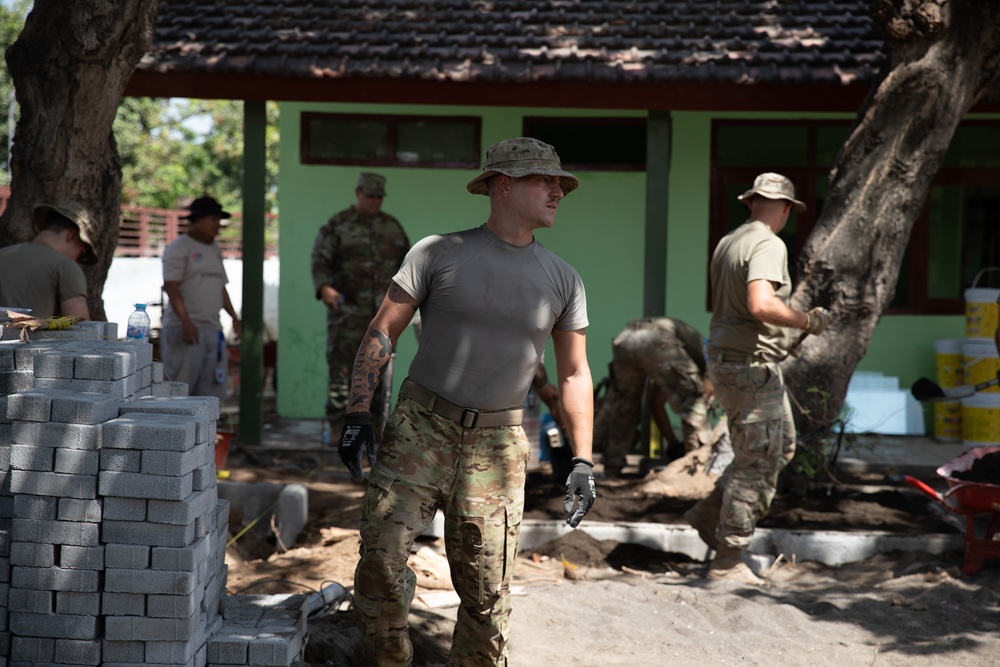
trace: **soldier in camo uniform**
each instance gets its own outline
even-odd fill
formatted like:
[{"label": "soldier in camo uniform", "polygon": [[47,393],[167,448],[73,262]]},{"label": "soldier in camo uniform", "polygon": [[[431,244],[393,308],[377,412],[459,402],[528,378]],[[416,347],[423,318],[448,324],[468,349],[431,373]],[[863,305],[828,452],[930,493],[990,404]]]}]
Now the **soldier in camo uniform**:
[{"label": "soldier in camo uniform", "polygon": [[[406,565],[414,540],[429,527],[439,507],[445,514],[445,544],[453,582],[460,599],[448,666],[507,665],[512,568],[516,557],[530,444],[521,425],[523,403],[549,336],[554,342],[561,407],[576,459],[567,480],[565,503],[568,524],[577,526],[595,498],[591,456],[593,388],[585,347],[586,305],[583,283],[576,271],[533,238],[533,230],[553,226],[559,201],[580,183],[562,168],[553,147],[528,137],[502,141],[488,149],[482,172],[467,185],[468,192],[490,196],[490,215],[481,227],[422,239],[408,254],[358,352],[346,422],[339,445],[341,457],[355,477],[363,476],[362,453],[366,454],[371,465],[361,527],[361,555],[355,574],[354,602],[367,666],[408,666],[413,659],[407,623],[417,577]],[[377,452],[369,410],[374,389],[397,340],[419,307],[422,319],[420,344]]]},{"label": "soldier in camo uniform", "polygon": [[[603,461],[606,476],[619,477],[634,440],[641,413],[641,400],[646,377],[651,380],[651,406],[654,419],[670,445],[669,455],[675,457],[698,448],[708,423],[708,401],[711,396],[711,383],[706,376],[706,364],[702,348],[703,338],[695,327],[674,318],[656,317],[632,320],[614,340],[609,388],[596,418],[594,442],[595,448],[604,447]],[[663,409],[667,402],[682,421],[682,441],[678,440]]]},{"label": "soldier in camo uniform", "polygon": [[[311,271],[316,295],[327,307],[327,344],[326,353],[329,375],[326,415],[332,435],[340,432],[348,398],[351,371],[355,357],[369,323],[379,307],[392,278],[410,247],[409,240],[397,219],[381,210],[385,189],[385,177],[372,173],[361,173],[355,190],[356,204],[332,216],[320,229],[314,243],[311,259]],[[372,410],[376,418],[376,427],[381,428],[388,401],[387,388],[376,392]]]},{"label": "soldier in camo uniform", "polygon": [[742,560],[742,550],[748,546],[758,521],[769,512],[780,471],[791,461],[795,450],[795,426],[779,363],[786,357],[796,328],[817,335],[825,331],[831,316],[819,306],[806,312],[790,308],[791,283],[787,268],[787,249],[777,234],[783,229],[792,210],[803,212],[806,204],[796,199],[792,182],[780,174],[764,173],[756,178],[752,187],[737,198],[750,208],[750,219],[721,240],[713,255],[710,267],[713,308],[708,346],[708,368],[716,398],[727,415],[734,457],[708,498],[697,503],[684,516],[716,554],[709,568],[708,577],[755,585],[764,583]]}]

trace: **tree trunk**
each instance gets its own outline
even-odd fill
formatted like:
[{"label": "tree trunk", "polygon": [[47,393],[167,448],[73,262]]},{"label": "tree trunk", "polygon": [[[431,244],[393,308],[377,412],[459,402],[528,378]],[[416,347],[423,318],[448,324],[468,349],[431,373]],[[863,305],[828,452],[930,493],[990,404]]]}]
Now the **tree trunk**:
[{"label": "tree trunk", "polygon": [[831,328],[820,337],[806,337],[799,358],[789,358],[783,365],[790,391],[804,410],[796,416],[799,430],[806,436],[824,430],[835,421],[845,398],[850,377],[866,351],[874,329],[893,296],[907,240],[929,193],[929,187],[959,123],[971,106],[990,97],[996,88],[1000,53],[1000,5],[993,0],[934,1],[906,0],[875,0],[872,13],[891,57],[860,111],[832,171],[828,195],[814,231],[807,240],[800,261],[800,281],[792,297],[798,309],[825,305],[834,316]]},{"label": "tree trunk", "polygon": [[101,293],[119,236],[121,170],[111,125],[125,88],[134,68],[151,43],[157,0],[90,0],[86,2],[59,0],[36,0],[17,41],[7,50],[6,59],[13,79],[20,111],[11,158],[12,174],[10,203],[0,222],[0,246],[32,239],[31,212],[39,203],[75,199],[90,211],[99,232],[94,241],[98,264],[83,267],[88,283],[88,302],[93,320],[106,320]]}]

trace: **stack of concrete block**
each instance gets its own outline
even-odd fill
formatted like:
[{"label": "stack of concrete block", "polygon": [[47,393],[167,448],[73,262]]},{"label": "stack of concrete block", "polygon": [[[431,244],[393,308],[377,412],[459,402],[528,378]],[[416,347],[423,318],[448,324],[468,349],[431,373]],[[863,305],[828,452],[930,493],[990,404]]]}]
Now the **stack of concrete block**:
[{"label": "stack of concrete block", "polygon": [[[251,665],[289,665],[300,656],[305,642],[305,608],[270,596],[226,596],[225,546],[228,534],[229,501],[218,499],[214,452],[219,406],[216,398],[186,397],[187,385],[166,381],[161,364],[151,361],[151,346],[105,340],[114,325],[84,327],[76,340],[69,331],[56,340],[0,341],[0,667],[38,665]],[[233,635],[243,637],[245,651],[232,650]],[[239,612],[248,605],[262,612],[256,615]]]}]

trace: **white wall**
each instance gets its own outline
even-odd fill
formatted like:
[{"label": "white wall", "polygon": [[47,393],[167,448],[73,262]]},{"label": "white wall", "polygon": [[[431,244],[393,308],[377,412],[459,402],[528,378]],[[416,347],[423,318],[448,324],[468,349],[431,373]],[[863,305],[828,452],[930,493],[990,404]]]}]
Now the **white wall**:
[{"label": "white wall", "polygon": [[[124,337],[126,321],[137,303],[147,303],[153,329],[161,325],[161,307],[152,305],[161,301],[162,265],[160,258],[116,258],[112,261],[104,288],[103,299],[108,320],[119,324],[118,333],[120,338]],[[264,322],[270,336],[276,337],[278,329],[278,307],[279,258],[270,258],[264,261]],[[229,281],[227,290],[235,309],[239,314],[242,304],[242,260],[223,260]],[[222,321],[227,337],[231,337],[231,319],[223,313]]]}]

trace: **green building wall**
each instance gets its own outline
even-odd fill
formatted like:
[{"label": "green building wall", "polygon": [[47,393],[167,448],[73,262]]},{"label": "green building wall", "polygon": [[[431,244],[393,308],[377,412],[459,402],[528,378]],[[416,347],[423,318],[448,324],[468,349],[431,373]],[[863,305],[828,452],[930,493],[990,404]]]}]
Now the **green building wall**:
[{"label": "green building wall", "polygon": [[[383,113],[482,116],[482,151],[498,140],[522,134],[523,116],[645,116],[644,112],[566,109],[401,106],[286,103],[280,105],[280,204],[279,369],[278,413],[286,418],[320,418],[323,413],[326,383],[324,306],[315,298],[309,270],[309,256],[317,230],[330,215],[353,204],[358,167],[301,164],[299,157],[301,112]],[[629,319],[642,316],[643,253],[646,175],[642,172],[574,172],[582,186],[562,201],[554,228],[537,231],[536,238],[579,270],[587,289],[589,317],[588,354],[595,383],[605,376],[611,357],[611,341]],[[676,112],[672,114],[672,142],[667,243],[666,315],[681,318],[707,334],[710,313],[706,310],[710,165],[710,132],[712,118],[762,118],[761,114],[723,114]],[[399,219],[412,242],[426,236],[482,225],[488,214],[488,199],[466,193],[465,185],[477,170],[393,168],[377,168],[387,179],[385,210]],[[867,353],[858,368],[899,377],[903,387],[934,372],[934,339],[963,337],[965,320],[959,316],[887,316],[876,329]],[[393,389],[398,389],[417,346],[409,330],[399,339]],[[553,378],[555,366],[550,344],[545,365]],[[785,114],[787,118],[822,117],[816,114]]]}]

